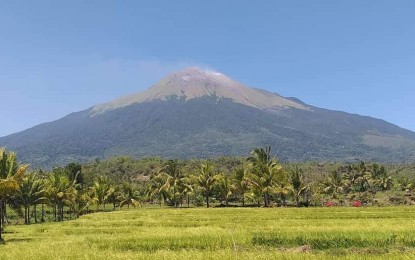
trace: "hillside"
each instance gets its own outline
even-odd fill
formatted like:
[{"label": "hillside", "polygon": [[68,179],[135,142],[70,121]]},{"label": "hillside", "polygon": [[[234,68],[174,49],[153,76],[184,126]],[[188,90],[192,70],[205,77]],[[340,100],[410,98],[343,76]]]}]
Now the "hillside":
[{"label": "hillside", "polygon": [[271,144],[275,152],[282,160],[297,161],[312,160],[321,161],[325,160],[350,161],[357,159],[385,162],[407,162],[415,160],[415,133],[378,119],[319,108],[308,105],[294,98],[287,98],[262,90],[250,88],[220,73],[208,72],[195,68],[190,68],[168,76],[144,92],[121,98],[109,103],[98,105],[84,111],[74,113],[53,122],[42,124],[19,133],[0,138],[0,145],[16,151],[22,160],[36,166],[44,166],[49,167],[66,163],[74,160],[83,161],[119,155],[129,155],[135,157],[158,156],[169,158],[202,158],[222,156],[246,155],[254,148]]}]

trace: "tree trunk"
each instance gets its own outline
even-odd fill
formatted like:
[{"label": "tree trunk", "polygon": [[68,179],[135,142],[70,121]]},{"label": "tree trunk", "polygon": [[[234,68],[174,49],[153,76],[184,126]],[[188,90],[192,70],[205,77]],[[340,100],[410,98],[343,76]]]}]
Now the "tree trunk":
[{"label": "tree trunk", "polygon": [[5,200],[0,203],[0,209],[2,212],[0,219],[0,221],[3,228],[6,224],[7,220],[7,210],[6,205],[7,207],[7,202]]},{"label": "tree trunk", "polygon": [[209,197],[210,196],[206,195],[206,203],[208,209],[209,207]]},{"label": "tree trunk", "polygon": [[3,226],[3,202],[4,201],[0,200],[0,242],[4,241],[3,240],[2,236]]},{"label": "tree trunk", "polygon": [[245,199],[243,194],[242,196],[242,207],[246,206],[245,205]]},{"label": "tree trunk", "polygon": [[283,194],[281,194],[282,205],[285,207],[286,205],[286,196]]},{"label": "tree trunk", "polygon": [[177,203],[176,196],[175,186],[174,185],[173,193],[174,207],[177,208],[178,207]]},{"label": "tree trunk", "polygon": [[190,207],[190,195],[187,195],[187,203],[189,209]]},{"label": "tree trunk", "polygon": [[45,211],[44,213],[44,204],[42,204],[41,207],[42,207],[41,212],[42,210],[41,215],[41,222],[45,222],[44,215]]},{"label": "tree trunk", "polygon": [[28,224],[28,207],[26,204],[24,207],[24,213],[25,217],[24,222],[26,224]]},{"label": "tree trunk", "polygon": [[55,202],[53,206],[54,221],[56,222],[57,220],[57,206]]},{"label": "tree trunk", "polygon": [[263,196],[264,200],[264,207],[268,207],[267,200],[267,195],[265,192]]},{"label": "tree trunk", "polygon": [[35,223],[38,223],[37,218],[37,206],[35,203],[34,208],[34,215]]},{"label": "tree trunk", "polygon": [[64,219],[64,206],[62,202],[61,209],[61,221],[65,220]]}]

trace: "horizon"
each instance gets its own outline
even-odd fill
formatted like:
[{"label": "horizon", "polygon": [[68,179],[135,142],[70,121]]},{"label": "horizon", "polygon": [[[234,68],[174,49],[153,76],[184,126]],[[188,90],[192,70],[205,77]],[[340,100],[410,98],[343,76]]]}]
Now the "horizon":
[{"label": "horizon", "polygon": [[[231,1],[224,3],[217,1],[206,3],[156,1],[149,3],[102,1],[59,3],[52,1],[41,1],[25,3],[17,2],[0,3],[0,29],[3,36],[0,40],[0,70],[0,90],[3,97],[0,115],[2,122],[0,137],[22,131],[42,123],[53,121],[72,113],[131,94],[143,91],[168,74],[186,67],[195,66],[222,73],[247,86],[267,90],[285,97],[295,97],[313,106],[381,119],[415,132],[415,126],[413,98],[415,94],[413,70],[415,66],[415,16],[415,3],[407,1],[389,3],[350,1],[346,3],[335,3],[324,1],[309,3],[289,2],[264,2],[252,4]],[[165,12],[158,9],[163,3]]]}]

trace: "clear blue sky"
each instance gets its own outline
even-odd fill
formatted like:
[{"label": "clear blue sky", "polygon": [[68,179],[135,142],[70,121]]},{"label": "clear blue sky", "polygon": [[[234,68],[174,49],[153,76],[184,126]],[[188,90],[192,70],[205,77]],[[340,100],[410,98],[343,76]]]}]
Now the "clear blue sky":
[{"label": "clear blue sky", "polygon": [[295,96],[312,105],[382,118],[405,128],[415,130],[415,0],[369,0],[261,1],[221,0],[109,1],[4,0],[0,4],[0,137],[41,123],[57,119],[73,111],[78,111],[123,95],[143,90],[169,72],[191,65],[198,65],[220,71],[250,86],[262,88],[288,96]]}]

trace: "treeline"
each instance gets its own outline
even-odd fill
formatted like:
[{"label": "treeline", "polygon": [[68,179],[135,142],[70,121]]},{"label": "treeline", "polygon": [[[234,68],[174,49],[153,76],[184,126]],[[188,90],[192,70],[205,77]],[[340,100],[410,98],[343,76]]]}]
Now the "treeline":
[{"label": "treeline", "polygon": [[[139,160],[122,157],[112,159],[102,162],[98,160],[85,165],[74,163],[45,172],[41,170],[27,173],[28,165],[19,164],[15,154],[0,148],[0,231],[9,221],[8,209],[13,211],[26,224],[49,221],[61,221],[78,217],[83,214],[101,210],[113,210],[117,208],[153,204],[159,206],[165,205],[173,207],[210,206],[254,206],[274,207],[289,206],[381,205],[396,204],[412,204],[413,198],[411,192],[414,187],[414,181],[410,178],[393,176],[385,166],[361,162],[345,165],[331,164],[327,166],[319,164],[295,164],[281,163],[271,155],[271,147],[254,149],[248,158],[220,158],[213,160],[197,160],[183,161],[154,158]],[[395,165],[394,173],[400,172],[405,169]]]}]

